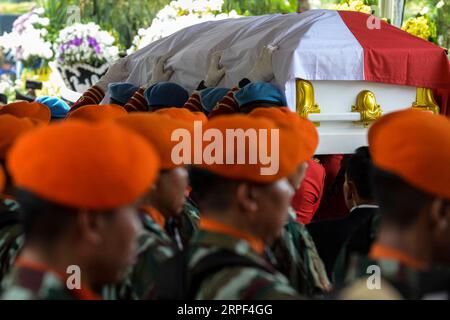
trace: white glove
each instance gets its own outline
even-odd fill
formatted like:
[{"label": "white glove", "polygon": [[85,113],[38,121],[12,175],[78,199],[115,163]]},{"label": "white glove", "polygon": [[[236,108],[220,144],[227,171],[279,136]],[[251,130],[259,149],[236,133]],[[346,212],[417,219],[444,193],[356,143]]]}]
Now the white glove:
[{"label": "white glove", "polygon": [[100,79],[95,85],[101,88],[105,93],[107,89],[108,84],[116,82],[123,82],[129,75],[130,70],[129,69],[129,56],[119,59],[112,64],[107,71],[105,75],[100,78]]},{"label": "white glove", "polygon": [[147,83],[146,88],[150,87],[150,86],[159,82],[164,82],[168,81],[171,77],[175,71],[171,68],[165,68],[165,64],[167,61],[171,56],[172,55],[167,54],[166,55],[157,57],[154,60],[155,62],[153,66],[151,79],[149,83]]},{"label": "white glove", "polygon": [[216,87],[217,85],[224,76],[226,72],[225,68],[221,67],[220,65],[220,61],[222,53],[223,52],[217,51],[219,52],[214,52],[211,57],[211,61],[210,62],[205,80],[205,86],[208,87]]},{"label": "white glove", "polygon": [[268,45],[264,47],[257,58],[255,64],[250,72],[247,77],[250,81],[255,82],[270,82],[274,77],[272,62],[272,56],[274,51],[278,49],[278,47]]}]

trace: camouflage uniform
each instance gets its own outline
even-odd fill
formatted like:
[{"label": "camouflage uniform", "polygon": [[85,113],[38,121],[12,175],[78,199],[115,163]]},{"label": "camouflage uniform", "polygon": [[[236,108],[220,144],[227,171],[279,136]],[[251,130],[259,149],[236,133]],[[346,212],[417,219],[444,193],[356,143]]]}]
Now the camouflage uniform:
[{"label": "camouflage uniform", "polygon": [[[155,276],[161,263],[171,257],[178,251],[179,247],[176,239],[171,238],[167,232],[148,215],[143,214],[142,218],[143,228],[144,229],[138,240],[138,255],[136,264],[129,268],[124,280],[118,285],[105,287],[103,291],[103,297],[106,299],[124,299],[128,300],[143,299],[153,285]],[[198,211],[193,203],[188,198],[183,207],[183,212],[177,225],[177,229],[176,234],[179,235],[183,246],[187,245],[196,230],[199,219]]]},{"label": "camouflage uniform", "polygon": [[19,206],[17,202],[9,199],[4,199],[0,205],[2,207],[0,210],[0,250],[0,283],[7,274],[13,265],[18,254],[24,243],[23,225],[20,221],[19,210]]},{"label": "camouflage uniform", "polygon": [[275,258],[274,266],[288,278],[292,286],[301,294],[310,297],[319,296],[331,290],[331,285],[328,279],[324,265],[317,251],[312,238],[303,224],[296,222],[295,217],[295,212],[290,207],[288,221],[283,230],[281,237],[277,239],[271,248]]},{"label": "camouflage uniform", "polygon": [[2,292],[0,296],[0,300],[69,300],[88,299],[86,300],[98,299],[98,296],[88,290],[69,290],[62,278],[53,272],[34,269],[29,267],[16,266],[12,270],[10,275],[4,280],[2,287]]},{"label": "camouflage uniform", "polygon": [[177,250],[173,241],[162,228],[147,215],[142,215],[143,231],[138,239],[138,253],[136,263],[128,270],[124,279],[120,284],[113,286],[106,286],[103,291],[103,298],[112,300],[121,299],[129,300],[142,299],[153,284],[156,273],[161,262],[173,256]]},{"label": "camouflage uniform", "polygon": [[200,218],[199,211],[195,203],[189,198],[187,198],[183,206],[183,211],[181,215],[180,222],[180,228],[179,228],[181,239],[184,245],[186,245],[189,243],[198,227],[198,225]]},{"label": "camouflage uniform", "polygon": [[[225,267],[205,277],[201,283],[198,290],[195,295],[195,299],[205,300],[218,299],[231,299],[248,300],[271,299],[295,299],[299,298],[297,292],[290,286],[288,281],[282,274],[275,271],[272,273],[254,267],[238,266]],[[245,257],[258,264],[264,265],[268,265],[267,261],[251,249],[250,245],[244,240],[238,239],[231,236],[220,233],[211,232],[204,230],[199,230],[194,237],[192,241],[192,247],[188,255],[188,269],[191,272],[196,268],[199,261],[221,249],[229,251],[237,255]]]}]

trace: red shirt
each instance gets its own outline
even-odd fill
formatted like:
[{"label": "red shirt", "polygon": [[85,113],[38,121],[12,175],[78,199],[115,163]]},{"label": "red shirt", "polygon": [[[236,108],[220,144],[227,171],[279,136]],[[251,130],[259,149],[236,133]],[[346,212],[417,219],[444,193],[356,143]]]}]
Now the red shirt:
[{"label": "red shirt", "polygon": [[308,167],[305,178],[302,183],[300,188],[296,192],[292,201],[292,206],[296,213],[298,223],[308,224],[312,219],[320,204],[324,188],[325,174],[325,170],[322,165],[313,160],[308,160]]},{"label": "red shirt", "polygon": [[[345,202],[343,191],[344,178],[342,181],[336,181],[337,176],[341,166],[341,162],[345,155],[337,154],[335,155],[324,155],[319,157],[324,168],[325,168],[326,176],[323,197],[320,205],[315,216],[315,221],[326,219],[340,218],[346,216],[348,213],[348,209]],[[337,186],[334,186],[335,182],[339,182]]]}]

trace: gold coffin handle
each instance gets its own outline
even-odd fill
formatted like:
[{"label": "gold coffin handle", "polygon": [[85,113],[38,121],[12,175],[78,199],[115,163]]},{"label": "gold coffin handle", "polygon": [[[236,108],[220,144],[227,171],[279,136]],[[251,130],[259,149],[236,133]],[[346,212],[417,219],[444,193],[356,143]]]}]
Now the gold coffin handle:
[{"label": "gold coffin handle", "polygon": [[368,127],[373,121],[375,121],[381,117],[383,112],[379,104],[377,104],[374,93],[369,90],[362,90],[358,95],[356,100],[356,104],[352,106],[352,112],[359,112],[361,115],[361,120],[355,123],[363,123],[364,127]]},{"label": "gold coffin handle", "polygon": [[[314,89],[312,84],[310,81],[302,79],[296,79],[296,112],[301,116],[307,118],[310,113],[320,113],[321,111],[319,106],[315,102]],[[321,124],[318,122],[314,122],[315,125],[318,126]]]},{"label": "gold coffin handle", "polygon": [[434,98],[432,90],[428,88],[417,88],[416,95],[416,101],[412,103],[412,108],[433,112],[434,114],[438,114],[440,113],[440,109]]}]

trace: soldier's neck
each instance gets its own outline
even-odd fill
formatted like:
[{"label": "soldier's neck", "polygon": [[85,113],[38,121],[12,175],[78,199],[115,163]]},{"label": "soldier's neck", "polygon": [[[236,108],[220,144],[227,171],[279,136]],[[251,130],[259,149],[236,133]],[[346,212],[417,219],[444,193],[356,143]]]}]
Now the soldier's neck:
[{"label": "soldier's neck", "polygon": [[61,277],[63,282],[71,273],[70,268],[68,267],[75,265],[82,271],[82,277],[81,282],[86,286],[93,288],[89,273],[89,268],[79,259],[73,256],[74,250],[67,250],[67,246],[64,248],[58,245],[54,246],[50,250],[41,245],[26,245],[23,249],[20,255],[20,258],[31,263],[42,266],[43,268],[56,273]]},{"label": "soldier's neck", "polygon": [[404,227],[400,228],[387,223],[383,223],[380,228],[379,234],[376,242],[381,245],[397,250],[400,252],[426,264],[430,265],[432,260],[431,250],[427,241],[428,237],[421,229],[416,226]]}]

